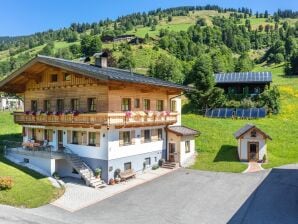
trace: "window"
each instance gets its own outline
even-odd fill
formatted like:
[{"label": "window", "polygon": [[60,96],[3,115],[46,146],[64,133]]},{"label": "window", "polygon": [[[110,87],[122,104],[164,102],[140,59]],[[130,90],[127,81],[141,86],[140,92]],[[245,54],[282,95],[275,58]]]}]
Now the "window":
[{"label": "window", "polygon": [[58,75],[56,74],[52,74],[51,77],[51,82],[57,82],[58,80]]},{"label": "window", "polygon": [[259,87],[255,87],[254,90],[254,94],[259,94],[260,92],[260,88]]},{"label": "window", "polygon": [[129,98],[124,98],[122,99],[121,110],[124,111],[130,111],[131,109],[131,99]]},{"label": "window", "polygon": [[36,100],[32,100],[31,103],[31,111],[37,111],[37,101]]},{"label": "window", "polygon": [[57,109],[56,107],[57,111],[58,112],[63,112],[64,110],[64,100],[62,99],[58,99],[57,102]]},{"label": "window", "polygon": [[131,143],[130,138],[130,132],[128,131],[124,132],[123,133],[123,139],[124,145],[127,145]]},{"label": "window", "polygon": [[24,158],[23,162],[25,163],[29,163],[29,159],[28,158]]},{"label": "window", "polygon": [[44,132],[44,139],[48,141],[48,142],[52,142],[53,138],[53,134],[52,130],[49,129],[45,129]]},{"label": "window", "polygon": [[177,110],[176,102],[177,101],[173,100],[171,102],[171,112],[176,112]]},{"label": "window", "polygon": [[144,110],[150,110],[150,100],[148,99],[144,99]]},{"label": "window", "polygon": [[88,111],[91,112],[96,112],[96,98],[88,98]]},{"label": "window", "polygon": [[129,170],[131,170],[132,169],[131,164],[131,162],[126,162],[128,163],[124,163],[124,171]]},{"label": "window", "polygon": [[48,100],[44,100],[44,111],[50,111],[51,110],[50,107],[51,109],[50,102],[49,100]]},{"label": "window", "polygon": [[252,131],[251,133],[251,137],[257,137],[257,135],[256,131]]},{"label": "window", "polygon": [[89,132],[89,145],[92,146],[96,146],[96,132]]},{"label": "window", "polygon": [[68,73],[64,73],[63,80],[66,81],[71,81],[71,75]]},{"label": "window", "polygon": [[147,158],[145,158],[145,160],[146,166],[150,166],[151,164],[151,158],[149,157]]},{"label": "window", "polygon": [[159,111],[163,111],[163,105],[164,101],[162,100],[157,100],[156,106],[156,110]]},{"label": "window", "polygon": [[134,108],[140,108],[140,99],[134,99]]},{"label": "window", "polygon": [[151,140],[151,135],[150,130],[144,130],[144,141],[146,142],[150,142]]},{"label": "window", "polygon": [[190,141],[185,141],[185,153],[189,153],[190,151]]},{"label": "window", "polygon": [[73,167],[72,172],[74,174],[78,174],[78,173]]},{"label": "window", "polygon": [[79,100],[77,99],[71,99],[71,110],[74,111],[78,111],[79,109]]},{"label": "window", "polygon": [[78,132],[77,131],[73,131],[72,134],[72,144],[78,144]]},{"label": "window", "polygon": [[158,140],[162,140],[162,129],[158,129]]},{"label": "window", "polygon": [[31,139],[36,140],[36,129],[33,128],[31,129],[32,131]]}]

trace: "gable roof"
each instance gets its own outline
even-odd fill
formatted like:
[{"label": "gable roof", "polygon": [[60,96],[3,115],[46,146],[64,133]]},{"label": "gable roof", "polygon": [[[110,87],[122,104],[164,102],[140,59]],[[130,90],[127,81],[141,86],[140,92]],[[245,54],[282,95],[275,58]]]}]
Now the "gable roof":
[{"label": "gable roof", "polygon": [[241,128],[236,132],[235,131],[234,136],[237,140],[238,139],[242,136],[248,132],[253,129],[255,129],[262,134],[263,134],[264,137],[269,139],[272,140],[272,138],[266,133],[260,129],[258,128],[254,125],[250,124],[246,124],[245,126]]},{"label": "gable roof", "polygon": [[200,132],[196,130],[183,126],[169,126],[167,129],[167,130],[176,134],[180,136],[183,136],[196,135],[200,134]]},{"label": "gable roof", "polygon": [[270,72],[240,72],[236,73],[220,73],[214,74],[215,82],[216,84],[231,83],[268,83],[272,82],[272,73]]},{"label": "gable roof", "polygon": [[104,80],[110,80],[145,84],[157,86],[173,88],[184,90],[192,90],[189,87],[181,85],[155,78],[131,72],[127,70],[120,69],[114,68],[109,67],[103,68],[88,64],[80,62],[76,62],[68,60],[46,56],[41,55],[37,55],[37,56],[19,69],[17,70],[0,82],[0,90],[7,83],[11,80],[16,77],[28,68],[38,62],[63,69],[78,73],[82,75],[88,76],[94,78]]}]

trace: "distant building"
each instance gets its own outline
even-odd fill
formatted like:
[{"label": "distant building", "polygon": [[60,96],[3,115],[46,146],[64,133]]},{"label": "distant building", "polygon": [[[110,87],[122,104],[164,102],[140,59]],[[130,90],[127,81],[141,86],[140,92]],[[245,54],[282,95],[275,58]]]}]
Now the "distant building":
[{"label": "distant building", "polygon": [[23,110],[23,102],[19,99],[15,97],[1,95],[0,93],[0,109],[1,111],[6,110]]},{"label": "distant building", "polygon": [[265,86],[269,86],[272,81],[272,76],[271,72],[240,72],[236,73],[219,73],[214,75],[216,86],[220,88],[225,89],[224,90],[226,94],[243,94],[254,95],[259,94],[263,92],[265,88]]},{"label": "distant building", "polygon": [[139,44],[143,44],[145,41],[145,39],[144,38],[136,37],[128,42],[130,43],[128,44],[135,44],[135,45]]},{"label": "distant building", "polygon": [[126,34],[124,35],[119,35],[115,37],[110,35],[105,35],[101,37],[101,40],[104,42],[113,42],[126,41],[128,42],[136,38],[136,36],[134,35],[130,35]]},{"label": "distant building", "polygon": [[238,151],[239,159],[242,161],[262,161],[264,157],[267,153],[267,145],[266,140],[268,139],[272,140],[270,136],[260,129],[255,126],[256,125],[247,124],[246,125],[237,131],[234,135],[234,136],[238,141]]}]

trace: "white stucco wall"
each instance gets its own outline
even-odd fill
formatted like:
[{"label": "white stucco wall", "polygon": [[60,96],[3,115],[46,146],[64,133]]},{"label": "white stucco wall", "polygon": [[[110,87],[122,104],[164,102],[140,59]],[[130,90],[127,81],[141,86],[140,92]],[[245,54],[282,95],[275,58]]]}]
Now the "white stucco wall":
[{"label": "white stucco wall", "polygon": [[[173,133],[169,132],[168,135],[168,143],[174,143],[176,148],[177,156],[181,166],[185,166],[183,165],[194,155],[195,151],[195,136],[178,136]],[[186,153],[185,150],[185,141],[189,141],[188,140],[190,141],[190,152]],[[169,160],[169,150],[167,154],[168,156],[167,160],[168,158]]]},{"label": "white stucco wall", "polygon": [[15,158],[20,161],[24,161],[25,157],[27,159],[29,159],[29,163],[39,168],[45,172],[48,176],[51,176],[55,171],[55,159],[49,159],[38,157],[36,157],[24,155],[13,153],[9,153],[9,155]]},{"label": "white stucco wall", "polygon": [[253,142],[251,143],[258,142],[259,144],[259,160],[262,160],[265,153],[266,155],[267,151],[267,148],[266,139],[264,139],[263,135],[257,132],[257,136],[255,137],[251,137],[251,132],[247,132],[243,137],[243,138],[238,140],[238,151],[239,159],[242,160],[248,160],[248,142]]},{"label": "white stucco wall", "polygon": [[[124,129],[110,129],[108,133],[108,159],[111,160],[119,158],[126,157],[143,154],[150,153],[148,152],[160,151],[166,148],[165,139],[165,135],[164,126],[156,126],[154,127],[130,128]],[[163,140],[157,141],[153,141],[146,143],[142,143],[141,140],[141,130],[150,129],[157,129],[162,127],[163,131]],[[119,145],[119,131],[130,131],[132,130],[136,131],[135,132],[135,144],[132,145],[122,146]]]},{"label": "white stucco wall", "polygon": [[[185,166],[183,165],[194,155],[195,151],[195,143],[194,136],[185,136],[181,138],[180,147],[180,162],[181,166]],[[190,141],[190,152],[186,153],[185,150],[185,143],[186,141]]]},{"label": "white stucco wall", "polygon": [[73,169],[72,167],[66,160],[62,159],[57,159],[55,164],[56,168],[56,172],[58,172],[59,176],[62,177],[71,177],[80,178],[80,175],[78,174],[72,173]]}]

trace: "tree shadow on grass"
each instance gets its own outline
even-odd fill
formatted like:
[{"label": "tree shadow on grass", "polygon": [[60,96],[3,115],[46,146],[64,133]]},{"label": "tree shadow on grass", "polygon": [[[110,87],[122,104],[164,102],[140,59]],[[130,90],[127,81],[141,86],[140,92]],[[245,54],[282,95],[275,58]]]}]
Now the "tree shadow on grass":
[{"label": "tree shadow on grass", "polygon": [[222,145],[220,149],[216,155],[213,161],[214,162],[239,162],[239,159],[237,151],[237,147],[232,145]]}]

